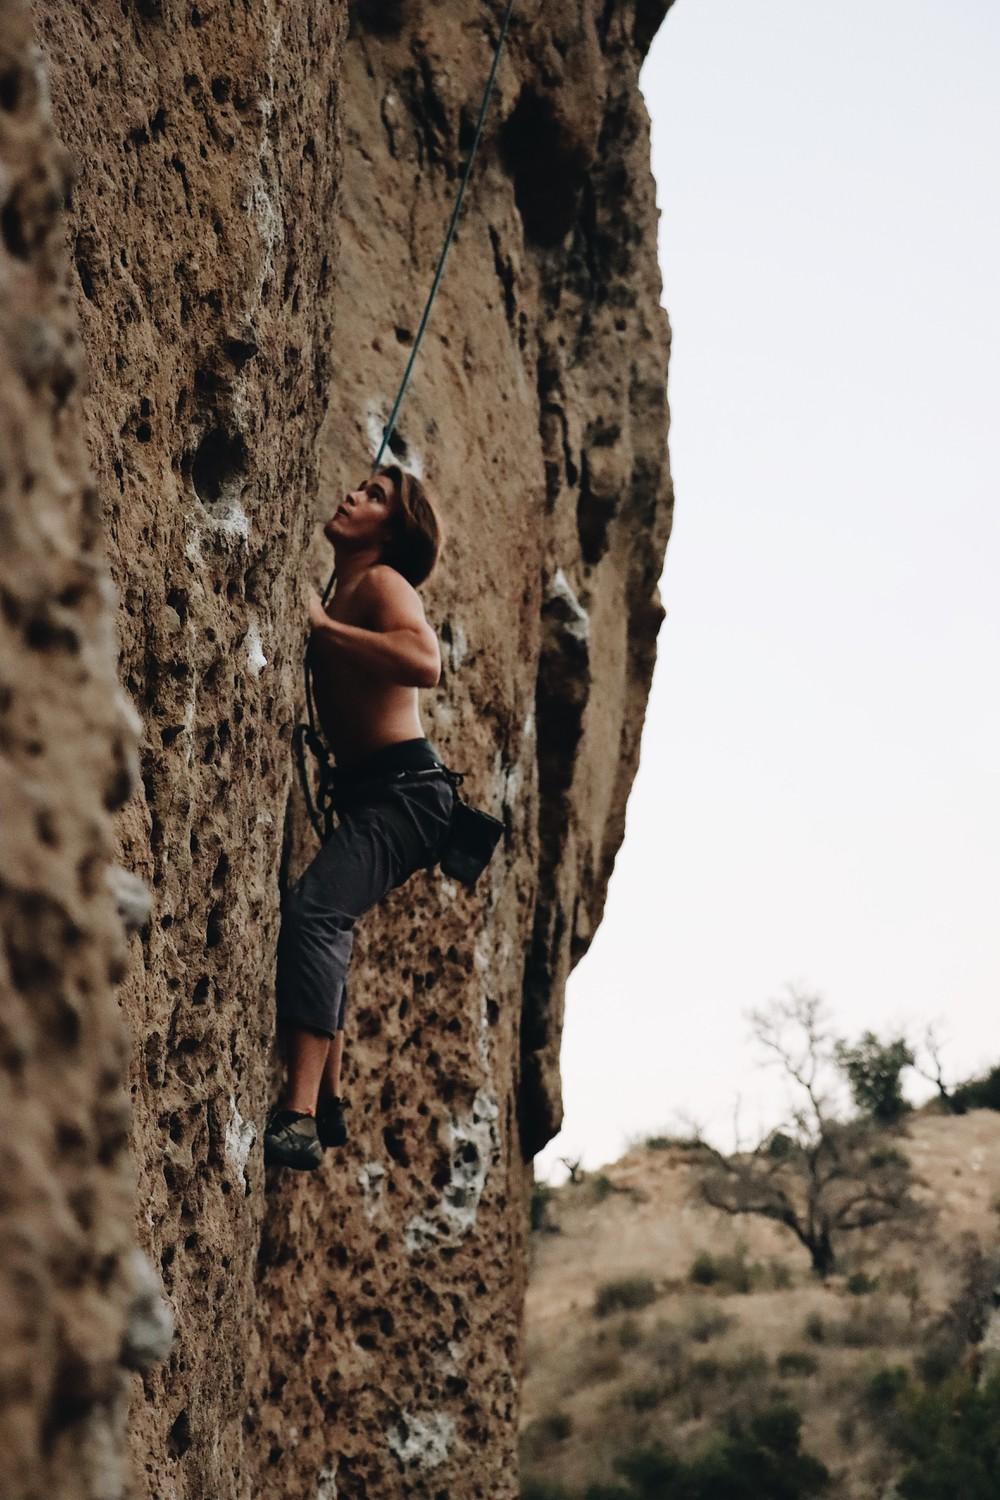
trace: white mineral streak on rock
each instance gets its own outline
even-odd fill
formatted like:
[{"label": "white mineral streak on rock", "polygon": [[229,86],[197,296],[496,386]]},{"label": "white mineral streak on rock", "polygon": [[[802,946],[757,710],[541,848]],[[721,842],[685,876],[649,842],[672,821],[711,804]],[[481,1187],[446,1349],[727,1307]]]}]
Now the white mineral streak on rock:
[{"label": "white mineral streak on rock", "polygon": [[407,1223],[403,1237],[406,1247],[410,1253],[419,1253],[431,1248],[438,1240],[438,1226],[422,1215],[415,1215]]},{"label": "white mineral streak on rock", "polygon": [[466,633],[461,624],[452,621],[451,626],[451,642],[446,644],[446,654],[450,670],[457,671],[464,663],[468,655],[468,639]]},{"label": "white mineral streak on rock", "polygon": [[500,790],[503,802],[512,808],[516,806],[522,790],[524,777],[523,769],[521,763],[516,763],[505,768],[503,775],[503,784]]},{"label": "white mineral streak on rock", "polygon": [[490,1067],[490,1034],[488,1004],[488,998],[484,991],[480,997],[480,1009],[478,1047],[479,1058],[485,1072],[489,1073]]},{"label": "white mineral streak on rock", "polygon": [[377,455],[381,444],[384,425],[384,420],[381,414],[381,409],[379,405],[369,402],[367,406],[365,422],[368,439],[373,458]]},{"label": "white mineral streak on rock", "polygon": [[561,568],[557,568],[547,590],[547,601],[559,600],[565,607],[565,618],[561,621],[562,627],[567,633],[582,641],[588,641],[590,624],[588,615],[581,605]]},{"label": "white mineral streak on rock", "polygon": [[317,1477],[317,1488],[315,1500],[337,1500],[336,1465],[321,1470]]},{"label": "white mineral streak on rock", "polygon": [[242,482],[238,476],[223,485],[219,501],[213,502],[209,514],[209,523],[217,530],[228,536],[244,540],[249,539],[250,521],[240,501],[233,496],[241,489]]},{"label": "white mineral streak on rock", "polygon": [[105,869],[105,882],[115,901],[118,913],[127,933],[137,932],[148,923],[152,907],[152,894],[142,880],[130,871],[118,865],[111,865]]},{"label": "white mineral streak on rock", "polygon": [[243,1178],[249,1155],[257,1136],[256,1126],[252,1123],[244,1120],[239,1110],[234,1096],[230,1096],[230,1113],[225,1135],[224,1148],[227,1161],[238,1178]]},{"label": "white mineral streak on rock", "polygon": [[267,664],[267,659],[263,652],[261,635],[258,620],[252,619],[246,636],[249,669],[254,676],[258,676]]},{"label": "white mineral streak on rock", "polygon": [[165,633],[171,635],[178,635],[182,629],[180,616],[172,606],[166,605],[162,607],[160,618],[162,627]]},{"label": "white mineral streak on rock", "polygon": [[420,451],[410,446],[408,450],[404,465],[407,471],[411,473],[419,480],[423,480],[424,476],[424,468],[422,455]]},{"label": "white mineral streak on rock", "polygon": [[499,1154],[499,1103],[491,1091],[480,1088],[467,1115],[451,1117],[447,1127],[446,1142],[450,1148],[450,1175],[437,1209],[410,1218],[404,1231],[404,1241],[411,1253],[426,1250],[433,1243],[458,1243],[475,1223],[479,1203],[490,1169]]},{"label": "white mineral streak on rock", "polygon": [[451,1127],[452,1177],[443,1194],[442,1212],[449,1222],[455,1235],[460,1237],[474,1224],[479,1202],[492,1164],[499,1149],[498,1122],[500,1110],[496,1096],[490,1091],[479,1089],[470,1114],[464,1118],[452,1116]]},{"label": "white mineral streak on rock", "polygon": [[275,18],[270,31],[267,61],[267,76],[270,81],[269,93],[257,99],[261,128],[256,173],[250,185],[249,200],[251,220],[258,230],[263,247],[256,300],[259,304],[263,297],[263,287],[273,273],[275,252],[282,245],[285,235],[284,218],[279,204],[275,201],[268,183],[277,181],[275,153],[271,138],[270,122],[275,108],[274,89],[275,63],[281,45],[282,23],[280,18]]},{"label": "white mineral streak on rock", "polygon": [[127,1368],[144,1372],[166,1356],[173,1340],[174,1328],[173,1312],[165,1298],[159,1276],[145,1254],[140,1249],[134,1249],[128,1258],[127,1271],[133,1285],[120,1361]]},{"label": "white mineral streak on rock", "polygon": [[455,1422],[448,1414],[431,1412],[421,1415],[414,1415],[404,1412],[398,1425],[388,1430],[387,1439],[390,1449],[402,1462],[415,1464],[418,1468],[429,1469],[437,1467],[448,1457],[454,1438]]},{"label": "white mineral streak on rock", "polygon": [[457,723],[455,709],[445,700],[441,700],[435,706],[435,726],[437,737],[442,739],[450,736]]},{"label": "white mineral streak on rock", "polygon": [[385,1167],[380,1162],[369,1162],[364,1164],[358,1174],[357,1180],[362,1190],[366,1218],[371,1222],[375,1219],[382,1205],[385,1173]]},{"label": "white mineral streak on rock", "polygon": [[196,521],[193,521],[191,533],[184,547],[185,556],[200,570],[203,565],[203,560],[201,552],[201,546],[203,531]]}]

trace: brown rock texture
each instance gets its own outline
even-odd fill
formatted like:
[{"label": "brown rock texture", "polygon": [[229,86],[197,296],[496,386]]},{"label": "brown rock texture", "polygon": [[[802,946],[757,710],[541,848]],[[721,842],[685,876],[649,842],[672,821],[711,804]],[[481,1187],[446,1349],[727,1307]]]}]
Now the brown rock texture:
[{"label": "brown rock texture", "polygon": [[119,609],[119,677],[141,721],[141,781],[118,816],[116,860],[154,892],[120,996],[133,1041],[131,1080],[138,1236],[161,1273],[178,1329],[169,1358],[134,1383],[132,1494],[174,1500],[514,1496],[527,1159],[559,1125],[558,1050],[564,980],[598,924],[634,771],[661,610],[655,590],[669,525],[665,382],[668,335],[656,262],[654,194],[637,72],[665,3],[519,3],[460,230],[394,447],[440,494],[450,544],[425,598],[442,643],[445,674],[425,702],[427,730],[474,800],[505,819],[507,840],[472,894],[431,873],[417,876],[361,927],[352,977],[348,1065],[351,1141],[314,1175],[264,1174],[258,1136],[278,1083],[272,990],[281,889],[316,851],[290,764],[291,727],[301,716],[306,584],[323,584],[333,560],[319,532],[340,488],[366,471],[411,345],[497,36],[499,4],[268,4],[39,0],[34,11],[60,134],[77,166],[67,233],[89,370],[88,435]]},{"label": "brown rock texture", "polygon": [[108,878],[114,854],[112,817],[138,778],[136,719],[117,687],[113,589],[103,553],[100,497],[88,471],[80,397],[83,364],[64,243],[62,208],[71,165],[53,130],[41,67],[21,0],[0,4],[0,1087],[0,1128],[5,1150],[0,1202],[0,1491],[6,1500],[120,1494],[127,1362],[134,1283],[133,1182],[128,1159],[127,1038],[113,996],[127,965],[126,939]]}]

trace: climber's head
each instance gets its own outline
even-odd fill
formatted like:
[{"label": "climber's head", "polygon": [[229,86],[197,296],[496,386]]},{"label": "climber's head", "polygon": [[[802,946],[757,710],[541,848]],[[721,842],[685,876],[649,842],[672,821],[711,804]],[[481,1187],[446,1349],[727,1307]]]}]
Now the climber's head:
[{"label": "climber's head", "polygon": [[358,487],[346,493],[342,502],[323,529],[335,548],[343,547],[352,552],[376,545],[380,547],[381,561],[393,567],[415,587],[425,581],[435,565],[441,546],[441,527],[433,505],[420,481],[396,464],[381,467]]}]

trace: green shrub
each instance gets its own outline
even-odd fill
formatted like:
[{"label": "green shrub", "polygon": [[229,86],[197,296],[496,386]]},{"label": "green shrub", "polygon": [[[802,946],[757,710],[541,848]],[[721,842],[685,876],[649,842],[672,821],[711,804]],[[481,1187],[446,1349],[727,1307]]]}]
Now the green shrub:
[{"label": "green shrub", "polygon": [[591,1193],[596,1202],[602,1202],[615,1191],[614,1184],[606,1174],[601,1174],[589,1180]]},{"label": "green shrub", "polygon": [[902,1093],[901,1076],[903,1069],[914,1064],[914,1054],[902,1036],[883,1043],[873,1032],[867,1031],[853,1047],[841,1041],[836,1044],[835,1054],[838,1065],[847,1077],[855,1104],[861,1112],[881,1124],[894,1124],[911,1108]]},{"label": "green shrub", "polygon": [[682,1466],[660,1446],[656,1445],[619,1458],[615,1463],[615,1468],[628,1482],[627,1500],[658,1500],[662,1494],[665,1500],[675,1492],[677,1480],[682,1476]]},{"label": "green shrub", "polygon": [[858,1427],[857,1419],[854,1412],[844,1412],[837,1419],[836,1429],[838,1438],[845,1447],[853,1447],[857,1439]]},{"label": "green shrub", "polygon": [[547,1223],[547,1214],[549,1206],[554,1195],[554,1191],[547,1183],[537,1181],[533,1184],[530,1202],[530,1227],[532,1231],[540,1231],[549,1227]]},{"label": "green shrub", "polygon": [[689,1279],[696,1284],[706,1286],[713,1285],[718,1278],[717,1268],[715,1258],[707,1251],[700,1251],[692,1264],[689,1274]]},{"label": "green shrub", "polygon": [[919,1355],[916,1362],[916,1369],[922,1380],[929,1386],[939,1385],[954,1372],[961,1359],[961,1346],[953,1339],[941,1337],[932,1341]]},{"label": "green shrub", "polygon": [[662,1133],[648,1136],[640,1143],[646,1150],[655,1151],[673,1150],[686,1151],[702,1151],[706,1149],[705,1144],[696,1137],[678,1136]]},{"label": "green shrub", "polygon": [[868,1157],[868,1165],[874,1170],[880,1170],[891,1167],[904,1168],[908,1166],[908,1159],[903,1151],[891,1146],[882,1146],[871,1151]]},{"label": "green shrub", "polygon": [[754,1282],[762,1279],[763,1269],[759,1264],[748,1265],[745,1248],[741,1247],[731,1254],[716,1256],[705,1250],[700,1251],[691,1265],[688,1278],[695,1284],[703,1286],[713,1286],[740,1294],[748,1294],[753,1288]]},{"label": "green shrub", "polygon": [[687,1331],[691,1339],[700,1343],[704,1343],[728,1330],[735,1320],[717,1306],[709,1305],[695,1308],[687,1324]]},{"label": "green shrub", "polygon": [[825,1320],[819,1312],[814,1311],[808,1315],[803,1326],[803,1331],[806,1338],[815,1343],[824,1343],[827,1339],[827,1326]]},{"label": "green shrub", "polygon": [[810,1376],[816,1373],[819,1367],[819,1361],[814,1355],[806,1351],[785,1351],[778,1355],[776,1366],[778,1374],[783,1377]]},{"label": "green shrub", "polygon": [[636,1348],[643,1342],[643,1331],[640,1324],[634,1319],[626,1316],[617,1328],[617,1339],[621,1349],[628,1350]]},{"label": "green shrub", "polygon": [[692,1380],[705,1384],[712,1383],[719,1378],[722,1372],[722,1365],[718,1359],[712,1356],[704,1356],[692,1362],[689,1368],[689,1374]]},{"label": "green shrub", "polygon": [[522,1500],[575,1500],[570,1491],[560,1484],[541,1479],[528,1477],[522,1480],[520,1495]]},{"label": "green shrub", "polygon": [[978,1387],[969,1376],[961,1374],[935,1389],[916,1392],[900,1397],[892,1431],[893,1439],[908,1461],[896,1488],[903,1500],[996,1500],[1000,1470],[1000,1374]]},{"label": "green shrub", "polygon": [[791,1268],[784,1262],[772,1259],[768,1265],[768,1273],[772,1287],[776,1290],[785,1290],[793,1285],[793,1276]]},{"label": "green shrub", "polygon": [[617,1311],[636,1310],[647,1306],[655,1300],[658,1294],[653,1280],[646,1276],[637,1275],[604,1283],[597,1288],[594,1305],[595,1316],[603,1317]]},{"label": "green shrub", "polygon": [[971,1080],[955,1089],[952,1096],[954,1102],[961,1111],[972,1109],[983,1109],[1000,1110],[1000,1063],[980,1078]]},{"label": "green shrub", "polygon": [[908,1371],[904,1367],[896,1365],[884,1367],[874,1372],[866,1381],[863,1392],[863,1402],[874,1413],[880,1413],[891,1407],[907,1384],[909,1379]]},{"label": "green shrub", "polygon": [[723,1363],[722,1372],[729,1386],[734,1389],[746,1384],[760,1381],[769,1370],[769,1360],[762,1350],[749,1346],[739,1351],[732,1359]]},{"label": "green shrub", "polygon": [[[619,1459],[615,1466],[629,1484],[620,1500],[803,1500],[822,1492],[830,1481],[826,1467],[801,1450],[801,1419],[795,1410],[781,1403],[758,1414],[745,1424],[735,1423],[731,1432],[712,1443],[703,1453],[688,1463],[677,1459],[660,1447],[647,1448]],[[612,1489],[611,1500],[620,1499]]]},{"label": "green shrub", "polygon": [[676,1383],[660,1381],[630,1386],[622,1391],[620,1400],[625,1407],[637,1413],[645,1413],[655,1409],[669,1399],[676,1391]]},{"label": "green shrub", "polygon": [[568,1438],[573,1430],[572,1418],[568,1413],[556,1410],[542,1415],[526,1427],[522,1439],[525,1450],[530,1456],[537,1458]]},{"label": "green shrub", "polygon": [[[830,1477],[824,1466],[801,1449],[801,1417],[783,1400],[751,1416],[747,1421],[733,1420],[727,1432],[720,1434],[693,1460],[681,1460],[657,1444],[620,1456],[613,1465],[622,1482],[589,1484],[581,1500],[809,1500],[826,1490]],[[571,1500],[570,1491],[544,1481],[527,1479],[522,1486],[522,1500]]]},{"label": "green shrub", "polygon": [[604,1382],[615,1378],[622,1372],[622,1360],[618,1347],[600,1344],[602,1345],[591,1345],[580,1350],[575,1362],[573,1373],[574,1384],[580,1387]]},{"label": "green shrub", "polygon": [[561,1442],[568,1438],[572,1431],[572,1419],[569,1414],[561,1411],[555,1411],[540,1419],[542,1431],[554,1441]]},{"label": "green shrub", "polygon": [[879,1284],[878,1279],[871,1278],[864,1271],[859,1271],[852,1274],[847,1280],[846,1289],[849,1294],[856,1296],[866,1295],[875,1291]]}]

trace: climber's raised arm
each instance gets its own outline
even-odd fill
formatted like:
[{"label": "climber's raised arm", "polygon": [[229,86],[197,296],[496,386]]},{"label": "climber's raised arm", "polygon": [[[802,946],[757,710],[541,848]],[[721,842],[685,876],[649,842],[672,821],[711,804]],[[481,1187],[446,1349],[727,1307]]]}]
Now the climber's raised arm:
[{"label": "climber's raised arm", "polygon": [[356,589],[356,603],[368,628],[333,619],[326,611],[318,594],[311,591],[309,611],[313,637],[320,653],[368,671],[384,680],[404,686],[427,688],[437,685],[441,667],[438,641],[426,619],[421,601],[415,589],[392,567],[381,565],[370,568]]}]

